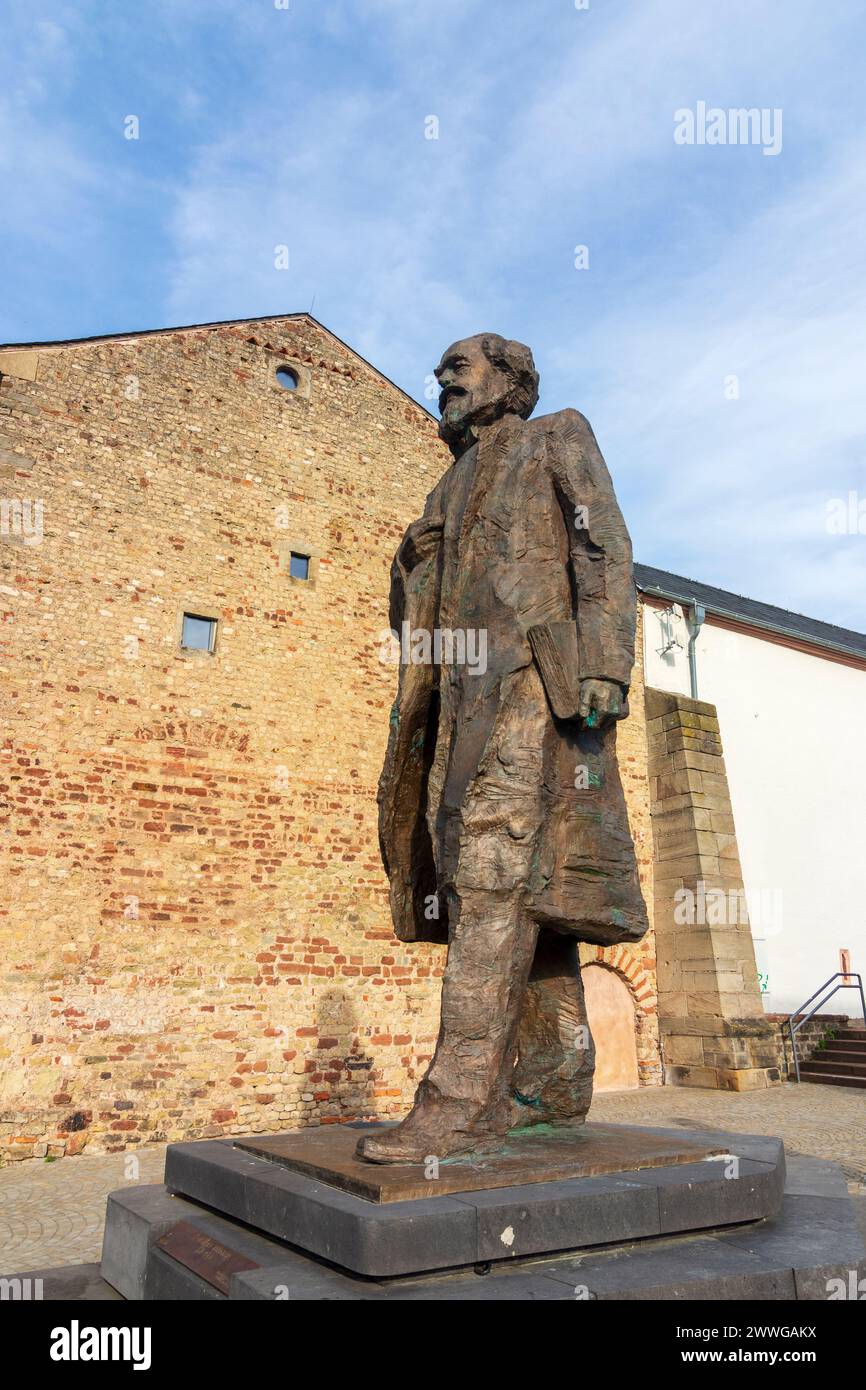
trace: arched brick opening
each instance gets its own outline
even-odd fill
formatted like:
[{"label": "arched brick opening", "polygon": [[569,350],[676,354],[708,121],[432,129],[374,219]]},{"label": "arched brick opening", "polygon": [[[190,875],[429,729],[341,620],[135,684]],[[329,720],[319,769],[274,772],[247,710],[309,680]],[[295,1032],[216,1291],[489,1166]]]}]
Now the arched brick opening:
[{"label": "arched brick opening", "polygon": [[587,1012],[596,1048],[596,1069],[594,1087],[595,1092],[638,1088],[640,1082],[636,1036],[636,1007],[633,992],[622,973],[599,961],[587,964],[582,971]]},{"label": "arched brick opening", "polygon": [[647,960],[644,946],[640,956],[627,946],[619,945],[611,948],[595,947],[583,947],[581,956],[583,968],[598,965],[615,973],[627,987],[634,1003],[633,1022],[638,1062],[639,1085],[643,1086],[664,1084],[659,1048],[658,1021],[658,1003],[652,960]]}]

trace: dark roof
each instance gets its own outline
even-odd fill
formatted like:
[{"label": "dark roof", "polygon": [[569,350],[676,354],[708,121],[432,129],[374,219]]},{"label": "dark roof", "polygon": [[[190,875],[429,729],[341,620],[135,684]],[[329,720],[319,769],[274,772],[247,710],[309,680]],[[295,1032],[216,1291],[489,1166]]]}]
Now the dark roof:
[{"label": "dark roof", "polygon": [[742,621],[771,632],[791,637],[830,649],[866,657],[866,635],[798,614],[782,608],[754,600],[649,566],[634,564],[635,581],[639,591],[682,603],[696,601],[709,612]]}]

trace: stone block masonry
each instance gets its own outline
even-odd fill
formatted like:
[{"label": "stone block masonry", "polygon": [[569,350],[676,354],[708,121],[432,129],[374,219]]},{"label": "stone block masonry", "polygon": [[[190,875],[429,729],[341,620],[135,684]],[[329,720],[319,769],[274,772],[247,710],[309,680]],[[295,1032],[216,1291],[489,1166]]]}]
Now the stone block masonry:
[{"label": "stone block masonry", "polygon": [[780,1081],[781,1049],[778,1029],[764,1016],[716,710],[711,704],[647,688],[646,703],[649,779],[655,848],[653,878],[660,1028],[667,1080],[675,1084],[739,1090],[767,1087]]},{"label": "stone block masonry", "polygon": [[[449,458],[430,416],[313,319],[288,317],[22,349],[0,357],[0,491],[7,502],[41,502],[41,532],[11,524],[0,538],[0,659],[4,712],[0,854],[0,1153],[6,1158],[118,1150],[145,1142],[261,1132],[404,1111],[430,1056],[437,1028],[442,949],[394,940],[378,850],[375,797],[397,672],[379,660],[393,552]],[[643,720],[633,718],[621,731],[621,766],[645,884],[653,878]],[[637,1002],[643,1080],[658,1080],[652,938],[607,964],[625,974]],[[180,648],[184,612],[218,622],[213,653]],[[312,556],[309,583],[289,575],[291,551]],[[285,391],[274,378],[280,363],[294,368],[301,390]]]}]

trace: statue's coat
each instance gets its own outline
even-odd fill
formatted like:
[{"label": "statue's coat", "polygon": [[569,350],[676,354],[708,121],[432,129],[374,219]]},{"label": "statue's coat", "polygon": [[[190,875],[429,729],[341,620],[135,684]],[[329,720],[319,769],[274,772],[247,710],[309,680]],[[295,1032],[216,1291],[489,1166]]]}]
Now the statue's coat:
[{"label": "statue's coat", "polygon": [[[574,621],[578,629],[579,676],[617,682],[627,694],[634,657],[636,607],[630,542],[605,464],[587,420],[573,409],[527,421],[509,413],[448,469],[428,498],[422,518],[408,527],[392,567],[390,618],[392,628],[486,632],[488,669],[481,675],[465,665],[402,664],[379,794],[381,848],[391,887],[391,906],[396,935],[403,940],[447,940],[447,888],[455,882],[466,843],[465,824],[472,819],[477,851],[477,793],[492,758],[520,757],[520,730],[533,696],[543,702],[547,723],[539,778],[543,814],[526,891],[530,913],[541,924],[602,945],[638,940],[648,927],[616,758],[616,723],[593,731],[576,719],[556,719],[534,674],[530,627]],[[509,833],[520,840],[519,815]],[[491,864],[491,887],[495,889],[497,865]]]}]

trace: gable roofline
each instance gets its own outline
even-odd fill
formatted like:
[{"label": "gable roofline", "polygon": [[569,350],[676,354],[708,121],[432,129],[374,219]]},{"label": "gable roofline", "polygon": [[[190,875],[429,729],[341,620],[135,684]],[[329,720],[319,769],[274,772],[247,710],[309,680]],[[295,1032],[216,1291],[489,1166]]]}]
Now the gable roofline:
[{"label": "gable roofline", "polygon": [[222,328],[290,321],[305,321],[324,333],[338,345],[361,362],[380,379],[393,388],[438,426],[438,419],[429,410],[350,345],[307,311],[243,317],[235,319],[91,335],[78,338],[29,342],[1,343],[0,351],[32,351],[89,345],[104,342],[116,342],[145,337],[214,330]]},{"label": "gable roofline", "polygon": [[757,601],[652,567],[636,563],[633,568],[636,587],[645,595],[688,605],[696,601],[705,608],[708,615],[756,629],[769,635],[858,658],[860,662],[866,662],[866,635],[772,605]]},{"label": "gable roofline", "polygon": [[[743,624],[776,636],[866,660],[866,635],[720,589],[653,567],[634,563],[634,576],[637,589],[648,596],[686,604],[697,601],[711,614],[721,619]],[[0,351],[32,351],[81,346],[103,342],[118,342],[138,338],[291,321],[306,321],[367,367],[373,374],[395,390],[435,424],[439,421],[429,410],[367,359],[309,312],[303,311],[240,318],[91,335],[78,338],[0,344]]]}]

